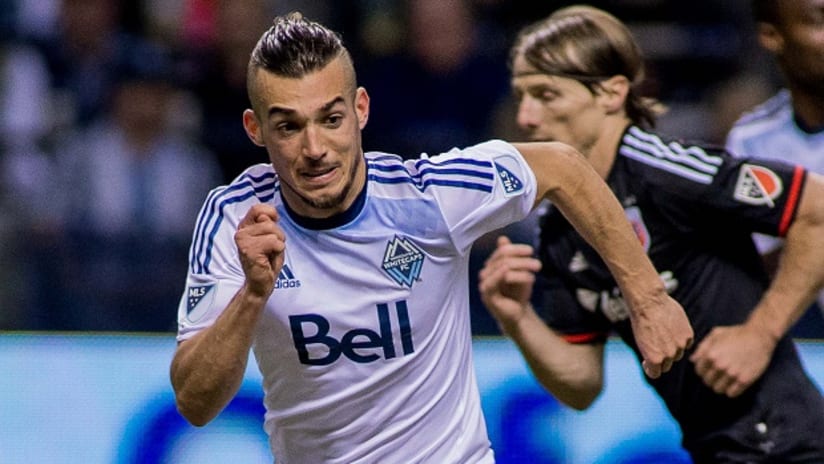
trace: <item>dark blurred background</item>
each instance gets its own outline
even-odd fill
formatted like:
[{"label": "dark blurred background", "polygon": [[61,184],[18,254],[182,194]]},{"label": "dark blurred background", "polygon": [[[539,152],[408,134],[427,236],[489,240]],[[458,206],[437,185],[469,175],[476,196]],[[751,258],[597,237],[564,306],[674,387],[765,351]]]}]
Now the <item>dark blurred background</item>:
[{"label": "dark blurred background", "polygon": [[[177,305],[184,286],[189,241],[196,215],[209,189],[230,181],[248,165],[267,161],[264,151],[248,142],[240,121],[246,105],[245,72],[249,52],[274,15],[296,10],[341,32],[356,61],[358,78],[372,96],[372,112],[364,136],[364,149],[394,152],[408,158],[498,137],[517,140],[508,80],[507,51],[519,28],[573,2],[515,0],[0,0],[0,330],[175,331]],[[658,128],[721,144],[729,126],[743,110],[767,98],[781,83],[773,63],[756,45],[747,0],[711,1],[620,0],[589,3],[606,9],[628,23],[641,42],[648,61],[648,91],[671,108]],[[498,333],[472,288],[473,330],[477,335]],[[505,231],[519,241],[532,241],[533,218]],[[472,252],[473,279],[492,242],[487,237]]]}]

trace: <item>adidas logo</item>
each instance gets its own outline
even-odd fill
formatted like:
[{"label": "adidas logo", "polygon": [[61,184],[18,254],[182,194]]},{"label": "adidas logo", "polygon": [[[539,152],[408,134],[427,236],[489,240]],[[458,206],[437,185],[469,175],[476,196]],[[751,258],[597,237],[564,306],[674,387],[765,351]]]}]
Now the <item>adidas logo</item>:
[{"label": "adidas logo", "polygon": [[274,286],[275,289],[282,288],[297,288],[301,286],[300,280],[295,278],[295,276],[287,264],[284,264],[279,274]]}]

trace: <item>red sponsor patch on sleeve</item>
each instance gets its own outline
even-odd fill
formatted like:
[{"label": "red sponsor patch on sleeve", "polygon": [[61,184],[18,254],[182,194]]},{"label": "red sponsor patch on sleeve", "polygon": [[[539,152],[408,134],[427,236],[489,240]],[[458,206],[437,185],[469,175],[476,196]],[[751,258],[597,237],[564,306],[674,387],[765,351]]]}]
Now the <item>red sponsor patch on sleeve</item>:
[{"label": "red sponsor patch on sleeve", "polygon": [[740,202],[755,205],[766,205],[772,208],[775,206],[774,200],[783,192],[783,184],[781,178],[774,172],[770,169],[763,166],[748,164],[741,164],[739,171],[739,175],[734,192],[734,198]]}]

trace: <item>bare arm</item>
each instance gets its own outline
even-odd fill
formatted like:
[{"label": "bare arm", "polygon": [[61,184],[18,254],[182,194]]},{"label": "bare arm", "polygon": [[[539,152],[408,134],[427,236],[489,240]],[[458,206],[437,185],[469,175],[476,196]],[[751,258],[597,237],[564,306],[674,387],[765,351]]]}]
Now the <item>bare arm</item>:
[{"label": "bare arm", "polygon": [[273,290],[274,282],[283,262],[284,236],[277,224],[277,212],[267,205],[255,205],[240,223],[235,238],[246,279],[244,284],[212,326],[191,338],[179,344],[171,365],[170,375],[178,409],[185,418],[195,425],[205,425],[221,412],[238,391],[242,381],[257,324],[266,302]]},{"label": "bare arm", "polygon": [[585,409],[598,397],[603,385],[603,344],[572,344],[567,342],[544,323],[531,307],[529,299],[535,279],[533,274],[541,268],[541,262],[533,257],[532,247],[524,244],[512,244],[507,237],[499,237],[496,250],[490,256],[479,274],[479,289],[483,302],[497,321],[503,332],[515,342],[534,375],[544,388],[564,404],[579,410]]},{"label": "bare arm", "polygon": [[604,343],[592,344],[588,343],[574,344],[566,341],[544,323],[537,315],[531,307],[527,307],[527,313],[519,321],[517,328],[512,327],[505,329],[518,346],[533,374],[543,387],[557,399],[568,406],[580,410],[588,408],[599,395],[603,387]]},{"label": "bare arm", "polygon": [[691,358],[705,383],[716,391],[732,397],[740,394],[761,376],[768,364],[778,340],[785,335],[813,301],[824,284],[824,198],[824,177],[809,172],[795,220],[788,231],[776,273],[768,289],[745,323],[737,326],[715,328],[700,343]]},{"label": "bare arm", "polygon": [[537,177],[539,198],[548,199],[559,209],[582,236],[599,254],[609,268],[628,304],[633,332],[643,359],[642,365],[647,375],[656,378],[671,368],[672,363],[680,359],[693,340],[693,332],[683,308],[667,294],[663,282],[644,251],[616,198],[603,180],[580,154],[569,146],[558,143],[531,143],[514,145],[524,156]]},{"label": "bare arm", "polygon": [[815,299],[817,294],[824,285],[824,220],[824,177],[809,172],[807,180],[800,202],[797,217],[789,229],[776,273],[769,288],[748,322],[760,327],[768,337],[778,340],[787,332]]}]

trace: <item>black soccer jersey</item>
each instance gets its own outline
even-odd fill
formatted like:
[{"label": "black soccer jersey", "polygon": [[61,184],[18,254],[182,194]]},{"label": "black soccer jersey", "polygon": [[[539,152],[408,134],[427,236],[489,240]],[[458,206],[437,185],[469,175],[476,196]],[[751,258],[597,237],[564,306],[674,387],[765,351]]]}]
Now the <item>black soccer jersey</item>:
[{"label": "black soccer jersey", "polygon": [[[794,218],[806,174],[803,169],[779,163],[730,157],[722,148],[683,144],[631,126],[625,133],[607,181],[672,295],[684,307],[695,330],[696,344],[715,326],[742,323],[759,300],[769,282],[751,238],[752,231],[782,236]],[[686,357],[658,379],[648,379],[681,426],[685,446],[698,461],[699,450],[709,451],[729,440],[749,440],[749,434],[756,445],[765,441],[765,435],[781,434],[779,441],[789,445],[789,433],[824,437],[824,400],[803,369],[791,341],[786,337],[777,347],[774,357],[763,378],[735,400],[718,395],[705,386]],[[545,284],[541,314],[549,325],[572,343],[602,342],[613,330],[638,354],[629,321],[627,307],[610,272],[595,251],[580,237],[557,209],[550,208],[543,221],[540,250]]]}]

